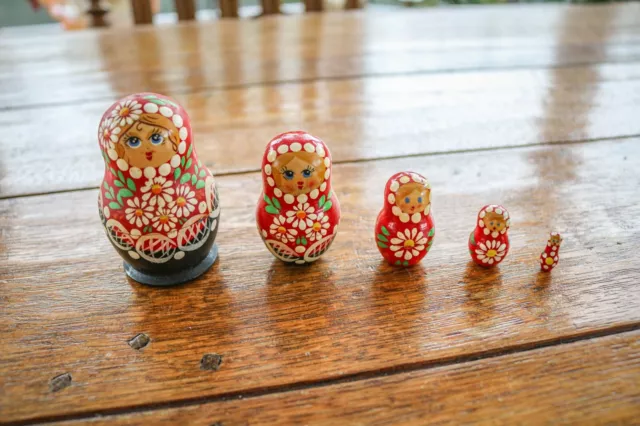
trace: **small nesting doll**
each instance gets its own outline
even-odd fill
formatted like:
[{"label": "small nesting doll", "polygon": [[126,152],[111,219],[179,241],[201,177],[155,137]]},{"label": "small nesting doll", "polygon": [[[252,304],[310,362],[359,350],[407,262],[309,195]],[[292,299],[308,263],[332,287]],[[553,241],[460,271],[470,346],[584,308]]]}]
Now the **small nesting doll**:
[{"label": "small nesting doll", "polygon": [[375,228],[375,235],[378,248],[383,257],[392,265],[403,266],[409,266],[414,265],[422,260],[431,248],[435,233],[435,228],[430,206],[431,196],[430,186],[426,178],[416,173],[410,172],[395,173],[386,183],[384,195],[384,205],[377,218]]},{"label": "small nesting doll", "polygon": [[559,260],[559,251],[562,239],[559,233],[555,232],[551,232],[550,237],[544,250],[541,254],[540,258],[541,270],[547,272],[551,271],[558,264]]},{"label": "small nesting doll", "polygon": [[172,285],[190,280],[205,272],[216,260],[217,250],[214,241],[217,233],[220,210],[218,195],[212,174],[196,157],[189,118],[183,108],[165,96],[149,93],[141,93],[128,96],[114,103],[105,113],[100,121],[98,137],[106,167],[99,193],[99,211],[102,223],[112,244],[123,258],[126,273],[137,282],[153,285]]},{"label": "small nesting doll", "polygon": [[263,190],[257,206],[256,217],[258,230],[266,246],[275,257],[284,261],[303,264],[315,261],[328,250],[335,237],[340,218],[340,206],[331,185],[331,154],[323,141],[305,132],[295,131],[281,134],[271,140],[265,150],[262,163]]},{"label": "small nesting doll", "polygon": [[478,215],[475,230],[470,234],[469,241],[469,248],[470,254],[474,262],[483,267],[493,267],[503,261],[507,254],[509,249],[509,242],[507,233],[510,226],[510,217],[508,212],[502,205],[487,205],[481,209]]}]

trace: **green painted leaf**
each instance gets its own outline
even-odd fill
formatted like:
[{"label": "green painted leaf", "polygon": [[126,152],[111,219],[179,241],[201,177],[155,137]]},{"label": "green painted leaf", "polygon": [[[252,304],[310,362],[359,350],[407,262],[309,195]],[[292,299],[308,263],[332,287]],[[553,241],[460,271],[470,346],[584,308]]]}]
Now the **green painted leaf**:
[{"label": "green painted leaf", "polygon": [[119,181],[125,182],[125,179],[123,174],[119,169],[117,173],[119,179],[121,180]]},{"label": "green painted leaf", "polygon": [[329,191],[327,198],[327,199],[331,199],[332,195],[332,191]]},{"label": "green painted leaf", "polygon": [[382,242],[378,241],[377,242],[378,246],[385,249],[389,247],[388,246]]},{"label": "green painted leaf", "polygon": [[325,203],[326,199],[324,195],[323,194],[319,200],[319,206],[322,207]]},{"label": "green painted leaf", "polygon": [[193,149],[193,145],[191,145],[188,150],[187,153],[187,157],[191,157],[191,156]]},{"label": "green painted leaf", "polygon": [[185,183],[191,179],[191,174],[189,173],[185,173],[180,179],[180,183],[184,184]]},{"label": "green painted leaf", "polygon": [[198,180],[196,184],[196,189],[201,189],[205,187],[205,182],[202,180]]},{"label": "green painted leaf", "polygon": [[377,235],[377,236],[379,240],[384,242],[388,242],[388,240],[384,235],[380,234]]},{"label": "green painted leaf", "polygon": [[328,201],[324,204],[323,209],[324,211],[328,211],[332,206],[332,202],[330,201]]},{"label": "green painted leaf", "polygon": [[109,169],[111,173],[115,176],[117,175],[117,173],[115,169],[111,167]]},{"label": "green painted leaf", "polygon": [[165,102],[159,99],[158,99],[152,98],[154,99],[150,99],[150,102],[160,105],[165,105]]},{"label": "green painted leaf", "polygon": [[470,235],[470,240],[471,244],[475,246],[476,244],[474,233],[473,231]]},{"label": "green painted leaf", "polygon": [[184,168],[186,161],[186,157],[181,157],[181,166],[183,166]]},{"label": "green painted leaf", "polygon": [[196,185],[195,184],[197,180],[197,176],[194,174],[193,173],[191,180],[192,185]]},{"label": "green painted leaf", "polygon": [[106,190],[109,190],[109,186],[107,182],[105,180],[103,184],[103,185]]},{"label": "green painted leaf", "polygon": [[298,246],[300,243],[300,238],[297,238],[295,242]]},{"label": "green painted leaf", "polygon": [[398,259],[395,263],[395,265],[401,265],[401,261],[399,260]]},{"label": "green painted leaf", "polygon": [[181,174],[181,170],[179,167],[175,169],[174,174],[174,180],[176,180],[177,181]]},{"label": "green painted leaf", "polygon": [[266,212],[272,214],[279,214],[279,210],[274,207],[270,205],[267,205],[265,208]]},{"label": "green painted leaf", "polygon": [[386,236],[389,236],[390,234],[386,227],[384,226],[382,226],[381,229],[382,233]]},{"label": "green painted leaf", "polygon": [[189,160],[186,162],[185,169],[189,169],[191,167],[192,163],[192,159],[190,157]]},{"label": "green painted leaf", "polygon": [[409,262],[408,264],[408,261],[405,260],[402,264],[404,265],[402,266],[408,266]]},{"label": "green painted leaf", "polygon": [[133,196],[133,193],[129,190],[125,188],[119,191],[116,197],[119,204],[124,206],[123,198],[125,198]]},{"label": "green painted leaf", "polygon": [[268,205],[272,205],[273,204],[270,198],[265,194],[263,196],[264,200]]},{"label": "green painted leaf", "polygon": [[203,169],[201,169],[199,175],[202,178],[204,178],[206,174],[206,171]]},{"label": "green painted leaf", "polygon": [[273,200],[273,204],[276,208],[280,209],[281,207],[281,205],[279,201],[276,197],[273,197],[272,202]]},{"label": "green painted leaf", "polygon": [[435,227],[432,227],[428,234],[428,237],[433,237],[435,233]]},{"label": "green painted leaf", "polygon": [[105,198],[110,199],[108,200],[113,200],[114,197],[113,196],[110,192],[105,192]]},{"label": "green painted leaf", "polygon": [[112,202],[109,203],[109,207],[112,209],[116,209],[117,210],[121,208],[121,206],[117,203],[112,201]]},{"label": "green painted leaf", "polygon": [[121,188],[125,186],[124,185],[120,180],[115,180],[114,183],[116,186]]},{"label": "green painted leaf", "polygon": [[136,186],[134,182],[131,178],[127,178],[127,184],[128,188],[132,191],[136,191]]},{"label": "green painted leaf", "polygon": [[307,241],[305,237],[302,237],[301,240],[302,245],[307,245]]},{"label": "green painted leaf", "polygon": [[195,167],[195,173],[193,174],[198,175],[199,171],[199,169],[197,165]]}]

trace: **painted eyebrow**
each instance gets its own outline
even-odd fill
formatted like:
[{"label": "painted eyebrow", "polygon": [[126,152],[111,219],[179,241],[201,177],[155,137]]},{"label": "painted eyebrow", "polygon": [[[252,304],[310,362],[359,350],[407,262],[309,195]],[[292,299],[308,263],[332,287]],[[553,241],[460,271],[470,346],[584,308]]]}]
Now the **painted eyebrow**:
[{"label": "painted eyebrow", "polygon": [[154,134],[163,134],[163,129],[162,129],[158,127],[154,127],[147,135],[147,138],[149,138]]}]

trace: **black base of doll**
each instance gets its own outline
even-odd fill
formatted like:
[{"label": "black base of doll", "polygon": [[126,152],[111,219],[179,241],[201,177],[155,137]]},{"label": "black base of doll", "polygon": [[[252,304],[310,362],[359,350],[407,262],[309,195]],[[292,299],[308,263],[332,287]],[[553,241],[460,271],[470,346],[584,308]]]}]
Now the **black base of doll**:
[{"label": "black base of doll", "polygon": [[198,277],[208,270],[216,261],[218,254],[218,249],[217,244],[213,244],[207,256],[198,264],[188,269],[179,271],[175,273],[162,275],[153,275],[137,270],[125,261],[123,263],[126,274],[134,280],[140,283],[153,286],[172,286],[190,281]]}]

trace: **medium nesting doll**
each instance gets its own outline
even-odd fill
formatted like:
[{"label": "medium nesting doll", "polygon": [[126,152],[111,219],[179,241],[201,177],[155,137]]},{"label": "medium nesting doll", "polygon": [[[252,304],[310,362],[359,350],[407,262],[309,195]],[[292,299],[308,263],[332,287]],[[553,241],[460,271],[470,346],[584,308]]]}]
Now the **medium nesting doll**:
[{"label": "medium nesting doll", "polygon": [[555,267],[556,267],[559,261],[559,252],[560,246],[563,241],[559,233],[555,232],[551,232],[550,237],[544,250],[541,254],[540,258],[541,270],[547,272],[551,271]]},{"label": "medium nesting doll", "polygon": [[149,93],[140,93],[128,96],[114,103],[104,114],[100,123],[98,137],[106,167],[98,199],[100,216],[110,241],[123,258],[126,273],[137,282],[153,285],[172,285],[190,280],[205,272],[217,258],[217,247],[213,244],[217,233],[220,212],[219,199],[212,174],[197,158],[193,143],[190,120],[183,108],[165,96]]},{"label": "medium nesting doll", "polygon": [[430,186],[426,178],[419,174],[412,172],[401,172],[395,174],[387,181],[384,194],[384,205],[377,218],[375,228],[376,240],[378,248],[383,257],[392,265],[401,266],[409,266],[414,265],[422,260],[431,248],[435,233],[435,227],[430,207],[431,195]]},{"label": "medium nesting doll", "polygon": [[328,250],[335,237],[340,218],[340,208],[338,200],[331,187],[331,154],[323,141],[305,132],[296,131],[280,134],[271,140],[265,150],[262,163],[263,191],[257,205],[256,216],[258,230],[266,246],[276,258],[288,262],[303,264],[315,261]]},{"label": "medium nesting doll", "polygon": [[510,226],[510,217],[508,212],[502,205],[487,205],[481,209],[478,215],[475,229],[470,235],[468,242],[470,254],[474,262],[483,267],[493,267],[503,261],[507,254],[509,249],[509,242],[507,233]]}]

